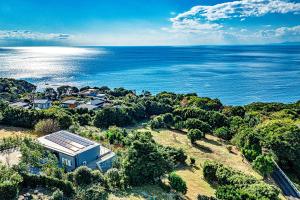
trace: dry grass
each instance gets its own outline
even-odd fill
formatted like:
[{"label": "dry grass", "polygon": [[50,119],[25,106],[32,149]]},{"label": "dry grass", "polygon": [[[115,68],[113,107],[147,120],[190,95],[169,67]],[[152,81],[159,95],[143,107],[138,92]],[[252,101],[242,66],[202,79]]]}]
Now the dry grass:
[{"label": "dry grass", "polygon": [[25,137],[31,137],[36,138],[37,136],[38,135],[31,130],[17,127],[1,126],[0,124],[0,139],[6,137],[14,136]]},{"label": "dry grass", "polygon": [[[194,168],[189,166],[182,168],[176,170],[179,175],[186,181],[188,187],[188,191],[186,195],[187,199],[195,199],[198,194],[213,196],[215,191],[203,178],[202,167],[205,160],[212,160],[217,161],[233,168],[244,172],[252,175],[262,180],[262,177],[252,169],[249,163],[243,159],[240,153],[237,149],[233,148],[232,153],[229,152],[225,144],[219,141],[219,139],[211,135],[207,135],[205,140],[198,141],[196,145],[192,146],[186,135],[174,131],[166,130],[157,131],[151,131],[154,138],[159,144],[166,146],[170,146],[183,149],[189,157],[194,157],[196,160],[196,164]],[[145,129],[139,129],[142,131],[149,131],[151,130]]]}]

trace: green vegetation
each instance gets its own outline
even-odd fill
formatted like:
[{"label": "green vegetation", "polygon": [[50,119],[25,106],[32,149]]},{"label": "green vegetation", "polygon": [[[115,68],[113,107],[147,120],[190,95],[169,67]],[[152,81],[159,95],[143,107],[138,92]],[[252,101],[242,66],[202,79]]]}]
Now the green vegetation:
[{"label": "green vegetation", "polygon": [[[155,188],[161,186],[163,181],[168,178],[171,191],[165,192],[201,199],[214,199],[208,196],[214,195],[219,199],[278,199],[278,190],[269,184],[257,179],[257,173],[253,172],[240,156],[240,151],[254,169],[267,179],[274,169],[275,160],[284,171],[291,173],[294,181],[300,180],[300,102],[288,104],[276,103],[254,103],[243,106],[225,106],[217,99],[212,99],[205,97],[199,97],[195,94],[178,94],[167,92],[162,92],[152,96],[148,91],[137,95],[134,91],[121,88],[111,89],[107,87],[95,87],[94,89],[106,95],[109,105],[94,111],[89,111],[85,109],[75,109],[63,108],[59,106],[63,99],[91,100],[78,92],[91,87],[80,88],[68,86],[62,86],[56,89],[48,88],[43,92],[38,92],[35,96],[54,100],[53,107],[43,110],[12,108],[5,100],[13,101],[19,99],[30,103],[31,93],[36,87],[24,81],[17,81],[10,79],[0,79],[0,95],[11,94],[4,98],[0,98],[0,125],[13,126],[33,129],[41,135],[50,133],[62,129],[68,129],[82,136],[110,146],[118,154],[114,167],[104,174],[81,167],[70,173],[58,167],[56,157],[31,139],[27,138],[7,138],[0,140],[0,152],[11,148],[19,149],[22,155],[19,167],[7,168],[1,168],[1,173],[9,170],[22,178],[12,187],[11,195],[17,195],[19,189],[25,186],[32,187],[39,185],[50,189],[53,194],[53,198],[67,197],[73,199],[90,199],[109,198],[110,194],[121,193],[145,187]],[[29,172],[33,167],[41,171],[41,175],[34,175]],[[212,162],[204,162],[204,160],[221,160],[224,165]],[[211,186],[217,187],[215,193]],[[202,175],[212,186],[205,182]],[[189,158],[190,165],[185,162]],[[138,128],[142,123],[144,128]],[[145,131],[145,127],[152,128]],[[198,184],[191,184],[192,180]],[[228,168],[225,164],[234,168]]]}]

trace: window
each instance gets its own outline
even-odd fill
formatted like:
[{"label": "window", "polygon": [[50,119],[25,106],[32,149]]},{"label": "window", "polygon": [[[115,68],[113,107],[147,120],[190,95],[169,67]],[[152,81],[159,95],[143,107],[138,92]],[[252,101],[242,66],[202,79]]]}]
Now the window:
[{"label": "window", "polygon": [[64,158],[62,158],[62,164],[70,167],[72,166],[71,160]]}]

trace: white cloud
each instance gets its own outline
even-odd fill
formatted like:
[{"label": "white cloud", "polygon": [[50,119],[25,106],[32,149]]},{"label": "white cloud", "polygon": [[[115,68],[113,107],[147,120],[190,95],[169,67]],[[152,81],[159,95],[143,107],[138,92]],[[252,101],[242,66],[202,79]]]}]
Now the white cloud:
[{"label": "white cloud", "polygon": [[229,2],[218,4],[211,6],[196,6],[190,9],[189,11],[182,13],[171,19],[173,21],[181,21],[185,19],[194,19],[201,20],[214,21],[222,19],[237,18],[242,18],[254,16],[256,17],[265,15],[271,13],[282,13],[280,14],[290,13],[299,14],[300,10],[300,3],[289,2],[284,0],[243,0],[237,1]]},{"label": "white cloud", "polygon": [[[218,37],[217,41],[223,44],[240,43],[260,43],[277,42],[280,40],[284,41],[289,40],[300,40],[298,27],[285,27],[269,30],[272,27],[260,25],[255,28],[249,30],[243,29],[246,27],[240,27],[241,29],[234,28],[228,25],[229,24],[224,21],[235,18],[239,19],[241,23],[249,17],[260,17],[270,13],[286,14],[284,13],[300,14],[300,3],[291,2],[286,0],[242,0],[238,1],[235,1],[217,4],[210,6],[194,6],[188,11],[177,15],[169,20],[172,22],[171,28],[164,28],[165,31],[185,34],[185,37],[191,37],[196,38],[196,34],[200,38],[204,38],[209,41],[216,41],[214,37]],[[266,36],[270,35],[270,37]]]}]

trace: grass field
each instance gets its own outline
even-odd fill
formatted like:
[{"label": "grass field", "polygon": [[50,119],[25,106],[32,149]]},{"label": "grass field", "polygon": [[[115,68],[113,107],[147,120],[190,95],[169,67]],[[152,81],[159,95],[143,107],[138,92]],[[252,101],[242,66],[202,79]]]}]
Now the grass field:
[{"label": "grass field", "polygon": [[[153,136],[156,141],[160,144],[166,146],[170,146],[183,149],[189,157],[193,157],[196,159],[196,163],[195,167],[187,166],[176,170],[179,175],[187,182],[188,191],[186,195],[187,199],[196,199],[197,195],[200,194],[211,196],[213,196],[215,190],[204,180],[202,171],[202,167],[205,160],[213,160],[218,161],[237,170],[239,170],[252,175],[259,179],[263,179],[260,175],[252,169],[249,163],[243,159],[240,153],[237,149],[233,148],[232,153],[229,152],[225,144],[219,141],[219,139],[213,136],[209,135],[206,136],[206,139],[197,142],[196,146],[192,146],[186,135],[174,131],[166,130],[162,130],[160,131],[151,131]],[[150,131],[149,129],[139,129],[142,131]]]},{"label": "grass field", "polygon": [[5,137],[16,136],[24,137],[28,136],[26,137],[31,137],[35,138],[38,136],[31,130],[17,127],[13,127],[5,126],[0,125],[0,139]]}]

